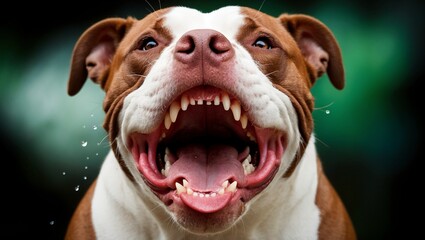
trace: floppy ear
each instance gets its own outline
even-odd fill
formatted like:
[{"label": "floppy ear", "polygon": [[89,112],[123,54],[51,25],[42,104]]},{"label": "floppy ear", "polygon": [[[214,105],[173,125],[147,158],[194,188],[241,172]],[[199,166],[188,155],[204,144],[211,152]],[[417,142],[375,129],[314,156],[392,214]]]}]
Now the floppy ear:
[{"label": "floppy ear", "polygon": [[132,18],[125,19],[121,18],[107,18],[93,25],[84,32],[80,37],[74,47],[71,62],[70,75],[68,83],[68,94],[72,96],[79,92],[88,77],[103,88],[109,73],[109,68],[117,47],[120,42],[134,21]]},{"label": "floppy ear", "polygon": [[338,89],[343,89],[345,83],[341,52],[338,44],[332,32],[320,21],[310,16],[299,14],[290,15],[286,14],[281,14],[279,19],[283,25],[296,41],[312,73],[312,84],[321,76],[326,72],[334,87]]}]

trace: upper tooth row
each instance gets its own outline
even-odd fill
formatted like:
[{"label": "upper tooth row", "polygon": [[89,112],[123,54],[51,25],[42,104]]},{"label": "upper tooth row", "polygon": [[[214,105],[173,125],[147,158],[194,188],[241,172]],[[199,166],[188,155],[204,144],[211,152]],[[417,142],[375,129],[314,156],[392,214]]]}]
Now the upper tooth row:
[{"label": "upper tooth row", "polygon": [[[235,121],[240,121],[243,129],[247,128],[248,118],[245,113],[242,113],[240,102],[236,100],[231,101],[229,95],[226,93],[222,93],[221,96],[216,95],[213,101],[205,101],[207,106],[213,104],[217,106],[222,102],[224,110],[228,111],[229,109],[232,111]],[[200,99],[196,100],[192,98],[185,94],[184,93],[179,101],[174,101],[171,105],[164,119],[164,125],[167,130],[169,129],[172,123],[176,122],[178,114],[180,110],[186,111],[189,105],[203,105],[204,100]]]},{"label": "upper tooth row", "polygon": [[228,180],[227,180],[222,183],[222,188],[218,191],[217,192],[205,193],[194,191],[190,188],[188,183],[186,179],[183,179],[183,185],[177,182],[175,183],[176,189],[177,194],[186,193],[190,195],[201,197],[214,197],[218,195],[222,195],[226,192],[236,192],[237,188],[237,181],[233,181],[230,185]]}]

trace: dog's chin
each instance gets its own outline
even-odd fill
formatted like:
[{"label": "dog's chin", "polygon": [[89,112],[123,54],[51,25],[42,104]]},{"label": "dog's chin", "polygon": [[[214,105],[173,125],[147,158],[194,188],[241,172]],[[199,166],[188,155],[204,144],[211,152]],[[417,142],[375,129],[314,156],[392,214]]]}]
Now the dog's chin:
[{"label": "dog's chin", "polygon": [[175,203],[169,206],[169,209],[172,213],[177,223],[184,229],[194,234],[201,235],[211,235],[219,233],[225,231],[233,226],[240,218],[244,211],[245,207],[244,202],[238,200],[233,203],[228,205],[223,209],[217,212],[209,213],[203,213],[194,210],[190,208],[183,204]]}]

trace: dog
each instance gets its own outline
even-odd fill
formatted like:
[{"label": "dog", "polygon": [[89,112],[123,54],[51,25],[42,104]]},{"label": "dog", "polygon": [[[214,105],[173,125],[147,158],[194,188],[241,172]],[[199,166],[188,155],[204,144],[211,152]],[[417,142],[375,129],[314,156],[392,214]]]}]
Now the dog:
[{"label": "dog", "polygon": [[341,199],[325,175],[315,147],[313,112],[315,99],[310,91],[317,79],[326,74],[335,88],[341,90],[345,82],[341,50],[331,30],[316,18],[308,15],[282,13],[278,18],[247,7],[227,6],[208,13],[185,7],[170,7],[152,12],[140,20],[133,18],[108,18],[95,23],[80,36],[73,49],[67,93],[72,96],[78,93],[88,77],[105,91],[103,106],[105,112],[104,127],[108,134],[111,150],[102,164],[99,174],[84,196],[74,212],[65,235],[67,239],[356,239],[356,234],[351,220]]}]

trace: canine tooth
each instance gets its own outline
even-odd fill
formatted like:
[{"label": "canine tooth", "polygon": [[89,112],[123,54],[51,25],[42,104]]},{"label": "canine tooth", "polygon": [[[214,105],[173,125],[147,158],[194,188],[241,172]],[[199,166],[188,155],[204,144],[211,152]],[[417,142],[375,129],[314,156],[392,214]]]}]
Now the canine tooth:
[{"label": "canine tooth", "polygon": [[188,183],[186,179],[183,179],[182,181],[183,183],[183,185],[186,189],[188,187]]},{"label": "canine tooth", "polygon": [[177,181],[175,184],[177,192],[178,195],[182,193],[186,192],[186,188],[179,183]]},{"label": "canine tooth", "polygon": [[246,129],[248,121],[248,118],[246,114],[242,114],[240,119],[241,125],[243,129]]},{"label": "canine tooth", "polygon": [[221,188],[218,192],[219,195],[223,195],[225,191],[224,188]]},{"label": "canine tooth", "polygon": [[203,105],[203,100],[202,99],[198,99],[197,101],[197,105]]},{"label": "canine tooth", "polygon": [[181,109],[184,111],[186,111],[188,107],[189,103],[189,97],[187,95],[183,95],[181,98]]},{"label": "canine tooth", "polygon": [[172,122],[170,117],[169,113],[167,113],[164,119],[164,124],[166,129],[169,130]]},{"label": "canine tooth", "polygon": [[194,98],[191,98],[190,101],[190,105],[196,105],[196,102]]},{"label": "canine tooth", "polygon": [[237,188],[236,189],[237,185],[237,181],[235,181],[231,183],[226,189],[227,192],[235,192]]},{"label": "canine tooth", "polygon": [[214,105],[216,105],[216,106],[220,104],[220,99],[218,95],[214,98]]},{"label": "canine tooth", "polygon": [[238,101],[233,101],[230,107],[230,109],[231,109],[235,120],[238,121],[240,120],[241,114],[241,107]]},{"label": "canine tooth", "polygon": [[192,189],[190,188],[186,188],[187,193],[188,195],[192,195],[194,193]]},{"label": "canine tooth", "polygon": [[230,106],[230,99],[228,94],[227,93],[223,93],[222,98],[222,100],[223,106],[226,111],[229,110]]},{"label": "canine tooth", "polygon": [[227,188],[229,184],[229,181],[227,180],[223,182],[222,185],[223,188]]},{"label": "canine tooth", "polygon": [[173,123],[176,121],[178,114],[180,110],[180,104],[177,102],[175,101],[171,104],[170,109],[170,118]]}]

